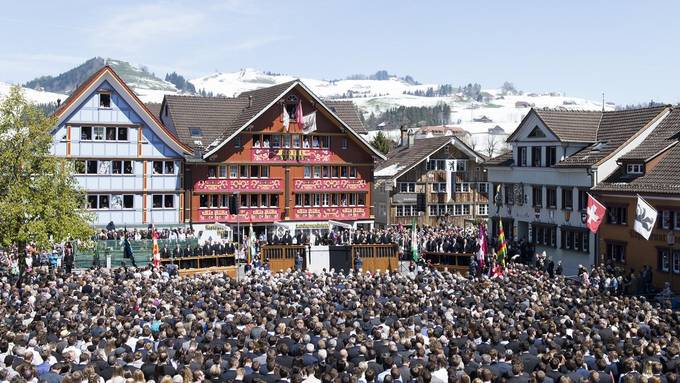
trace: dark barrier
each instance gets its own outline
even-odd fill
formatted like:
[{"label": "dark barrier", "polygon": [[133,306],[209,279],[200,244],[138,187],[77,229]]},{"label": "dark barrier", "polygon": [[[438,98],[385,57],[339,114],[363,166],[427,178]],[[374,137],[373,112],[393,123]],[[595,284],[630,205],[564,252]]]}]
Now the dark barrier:
[{"label": "dark barrier", "polygon": [[260,254],[262,259],[269,261],[270,270],[273,272],[284,271],[288,269],[295,270],[295,262],[298,252],[302,255],[303,261],[303,269],[306,269],[307,255],[306,257],[307,251],[306,245],[267,245],[262,246]]},{"label": "dark barrier", "polygon": [[352,251],[352,265],[354,265],[357,256],[361,256],[363,271],[372,272],[379,270],[387,270],[394,271],[398,270],[399,264],[398,246],[395,244],[356,244],[351,245]]},{"label": "dark barrier", "polygon": [[425,252],[420,255],[431,266],[440,271],[458,272],[464,275],[468,274],[471,259],[475,255],[472,253],[451,253],[429,252]]}]

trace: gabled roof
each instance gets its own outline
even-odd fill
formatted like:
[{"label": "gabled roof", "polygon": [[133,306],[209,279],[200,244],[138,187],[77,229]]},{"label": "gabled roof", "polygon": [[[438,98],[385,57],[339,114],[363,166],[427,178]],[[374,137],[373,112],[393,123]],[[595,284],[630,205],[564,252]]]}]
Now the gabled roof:
[{"label": "gabled roof", "polygon": [[[247,105],[247,100],[237,98],[166,95],[162,105],[167,106],[169,115],[177,135],[181,140],[198,152],[208,146],[221,137],[225,130],[229,128]],[[202,137],[191,137],[191,128],[201,128]],[[200,140],[200,144],[195,142]]]},{"label": "gabled roof", "polygon": [[489,166],[502,167],[511,166],[514,161],[513,153],[511,149],[501,154],[486,161],[485,164],[488,168]]},{"label": "gabled roof", "polygon": [[137,96],[134,92],[110,66],[106,65],[96,72],[87,80],[82,84],[56,109],[53,115],[58,119],[57,125],[60,125],[64,120],[77,106],[81,100],[95,90],[97,85],[107,80],[122,97],[127,98],[127,102],[135,111],[148,125],[153,130],[172,148],[181,154],[186,154],[191,153],[191,148],[180,141],[171,131],[167,129],[159,119]]},{"label": "gabled roof", "polygon": [[430,156],[443,148],[449,144],[453,144],[471,157],[479,161],[483,161],[484,157],[472,149],[460,139],[454,136],[439,136],[431,138],[416,139],[411,147],[402,146],[396,147],[388,153],[387,158],[376,165],[375,174],[376,177],[395,179],[407,172]]},{"label": "gabled roof", "polygon": [[651,193],[652,194],[669,194],[680,195],[680,145],[675,145],[669,149],[655,166],[644,174],[636,177],[626,174],[625,166],[621,167],[604,181],[599,183],[594,189],[599,192]]},{"label": "gabled roof", "polygon": [[323,103],[337,115],[340,119],[346,123],[356,131],[361,134],[367,133],[367,131],[361,117],[361,114],[357,106],[352,101],[330,100],[323,100]]},{"label": "gabled roof", "polygon": [[576,167],[591,166],[599,163],[607,159],[611,155],[619,150],[622,146],[641,133],[642,129],[649,126],[663,116],[665,112],[669,109],[667,106],[654,107],[615,111],[604,112],[598,127],[595,142],[575,153],[568,158],[557,164],[557,167]]},{"label": "gabled roof", "polygon": [[[330,118],[336,121],[354,137],[361,144],[374,155],[379,158],[385,158],[384,155],[377,150],[348,123],[343,119],[299,80],[292,81],[275,85],[274,86],[241,93],[236,99],[241,106],[241,110],[231,123],[224,127],[222,132],[217,139],[219,143],[208,150],[202,157],[207,158],[217,152],[221,147],[232,139],[241,131],[251,124],[267,110],[293,89],[297,87],[317,104],[321,106],[319,110],[326,113]],[[247,107],[251,101],[253,105]]]},{"label": "gabled roof", "polygon": [[627,161],[646,161],[656,156],[661,152],[678,143],[680,132],[680,109],[674,108],[671,112],[647,138],[637,147],[620,158],[620,160]]},{"label": "gabled roof", "polygon": [[601,111],[571,111],[544,109],[532,109],[546,126],[563,142],[594,142],[596,139],[598,126],[603,114]]}]

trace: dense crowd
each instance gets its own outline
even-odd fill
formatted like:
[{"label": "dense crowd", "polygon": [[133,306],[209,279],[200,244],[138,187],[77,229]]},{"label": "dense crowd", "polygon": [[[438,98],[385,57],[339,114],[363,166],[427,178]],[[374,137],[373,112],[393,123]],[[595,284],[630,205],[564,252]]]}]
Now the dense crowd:
[{"label": "dense crowd", "polygon": [[680,314],[637,297],[618,296],[517,264],[500,278],[470,278],[427,270],[411,273],[351,273],[346,275],[329,272],[318,275],[293,272],[276,274],[251,272],[238,282],[216,273],[178,279],[159,269],[87,270],[74,275],[43,271],[31,274],[20,289],[6,270],[0,271],[2,298],[0,305],[0,382],[114,382],[379,383],[483,383],[487,382],[588,383],[678,382],[680,363]]}]

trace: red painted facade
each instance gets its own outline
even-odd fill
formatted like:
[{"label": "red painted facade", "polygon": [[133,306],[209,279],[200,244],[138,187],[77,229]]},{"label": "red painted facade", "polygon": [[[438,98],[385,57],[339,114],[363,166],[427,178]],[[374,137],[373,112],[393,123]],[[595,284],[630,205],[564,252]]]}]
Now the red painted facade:
[{"label": "red painted facade", "polygon": [[[187,164],[187,183],[192,189],[188,191],[185,217],[195,223],[211,223],[216,222],[253,224],[292,221],[322,221],[331,220],[352,221],[373,219],[372,195],[374,163],[373,153],[329,113],[294,89],[282,99],[286,99],[291,93],[302,99],[305,115],[316,109],[317,130],[307,135],[302,134],[300,125],[292,120],[287,131],[283,125],[282,115],[283,105],[278,102],[264,112],[246,129],[226,143],[204,163]],[[229,214],[228,207],[229,196],[237,193],[241,205],[239,217]]]}]

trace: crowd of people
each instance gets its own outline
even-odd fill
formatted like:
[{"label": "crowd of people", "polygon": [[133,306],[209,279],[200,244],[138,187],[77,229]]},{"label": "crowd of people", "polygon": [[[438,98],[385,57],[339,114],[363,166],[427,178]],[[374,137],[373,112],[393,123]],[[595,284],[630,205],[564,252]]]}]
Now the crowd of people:
[{"label": "crowd of people", "polygon": [[0,382],[116,382],[377,383],[483,383],[487,382],[590,383],[678,382],[680,363],[680,314],[641,298],[609,294],[524,265],[515,265],[499,278],[470,278],[426,269],[411,273],[333,273],[309,274],[300,272],[266,273],[251,271],[238,282],[218,273],[182,278],[171,277],[163,268],[129,268],[84,270],[77,274],[37,271],[18,289],[6,269],[0,270],[1,295],[0,306]]}]

